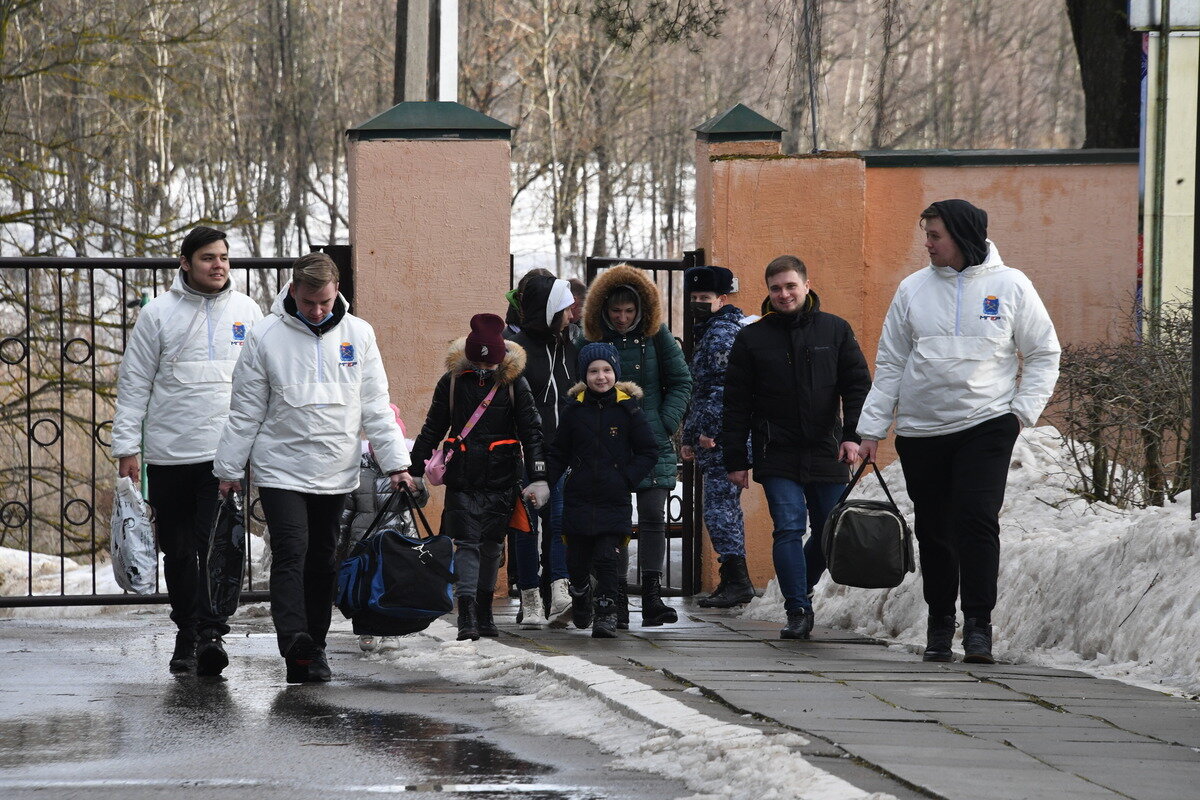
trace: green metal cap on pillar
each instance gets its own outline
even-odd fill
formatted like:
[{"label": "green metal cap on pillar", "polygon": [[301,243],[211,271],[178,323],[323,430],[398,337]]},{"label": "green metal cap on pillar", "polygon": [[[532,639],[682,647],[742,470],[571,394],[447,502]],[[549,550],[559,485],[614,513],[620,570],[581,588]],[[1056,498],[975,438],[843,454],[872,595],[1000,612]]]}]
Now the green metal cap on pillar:
[{"label": "green metal cap on pillar", "polygon": [[435,139],[509,140],[514,127],[456,102],[434,101],[410,101],[400,103],[367,121],[347,131],[347,136],[353,140],[412,139],[422,140]]},{"label": "green metal cap on pillar", "polygon": [[783,128],[743,104],[739,103],[710,119],[694,129],[699,140],[712,142],[757,141],[781,141]]}]

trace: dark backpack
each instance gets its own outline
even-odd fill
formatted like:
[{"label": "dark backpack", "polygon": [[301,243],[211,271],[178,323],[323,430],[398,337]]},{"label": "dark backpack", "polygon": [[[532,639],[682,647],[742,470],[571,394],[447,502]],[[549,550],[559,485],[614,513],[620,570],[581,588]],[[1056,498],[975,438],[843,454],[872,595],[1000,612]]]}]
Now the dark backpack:
[{"label": "dark backpack", "polygon": [[[354,633],[381,636],[398,636],[425,630],[436,618],[453,610],[452,588],[457,579],[454,573],[453,545],[449,536],[433,533],[426,518],[407,489],[388,496],[364,536],[351,546],[349,557],[340,565],[336,604],[343,615],[352,620]],[[424,537],[406,535],[392,528],[381,527],[381,522],[393,509],[399,496],[413,519],[413,531],[418,516],[428,536]]]},{"label": "dark backpack", "polygon": [[[862,588],[892,588],[899,585],[907,573],[915,571],[912,534],[905,518],[896,505],[877,466],[872,462],[864,462],[858,469],[826,521],[822,534],[822,546],[831,578],[838,584]],[[888,501],[847,500],[869,464],[875,467],[875,472]]]}]

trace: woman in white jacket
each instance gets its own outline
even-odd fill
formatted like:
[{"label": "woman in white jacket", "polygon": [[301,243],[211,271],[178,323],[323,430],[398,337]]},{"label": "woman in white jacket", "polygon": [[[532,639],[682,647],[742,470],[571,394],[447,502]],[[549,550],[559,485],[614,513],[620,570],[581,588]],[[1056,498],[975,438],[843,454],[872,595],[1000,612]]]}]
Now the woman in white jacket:
[{"label": "woman in white jacket", "polygon": [[263,314],[252,298],[232,288],[225,232],[203,226],[193,229],[182,242],[180,268],[169,292],[152,299],[140,312],[122,358],[112,436],[112,454],[119,459],[119,475],[137,481],[140,473],[139,453],[147,465],[150,504],[154,507],[157,538],[162,551],[171,618],[178,630],[169,668],[173,672],[196,670],[203,676],[218,676],[228,662],[221,637],[229,631],[224,618],[212,614],[207,601],[206,566],[208,540],[217,506],[217,483],[211,467],[229,407],[232,375],[249,331]]},{"label": "woman in white jacket", "polygon": [[878,444],[895,421],[896,447],[914,507],[928,617],[926,661],[951,661],[956,607],[960,595],[964,620],[963,645],[966,662],[991,663],[991,613],[995,605],[999,564],[999,517],[1012,450],[1021,427],[1035,425],[1052,392],[1058,375],[1060,349],[1053,325],[1033,285],[1022,272],[1005,266],[986,232],[987,213],[960,199],[935,202],[921,214],[931,265],[902,281],[887,313],[877,355],[874,382],[858,421],[862,458],[873,461]]},{"label": "woman in white jacket", "polygon": [[370,324],[348,313],[348,304],[338,292],[338,270],[327,255],[314,252],[295,261],[292,281],[276,296],[271,315],[253,330],[234,375],[230,415],[218,447],[214,468],[222,493],[238,489],[248,462],[271,534],[272,567],[270,583],[272,614],[289,684],[331,680],[324,648],[330,622],[335,571],[334,557],[339,520],[347,496],[359,482],[360,430],[365,432],[382,470],[391,476],[393,490],[403,483],[416,488],[407,473],[410,458],[389,403],[387,379]]}]

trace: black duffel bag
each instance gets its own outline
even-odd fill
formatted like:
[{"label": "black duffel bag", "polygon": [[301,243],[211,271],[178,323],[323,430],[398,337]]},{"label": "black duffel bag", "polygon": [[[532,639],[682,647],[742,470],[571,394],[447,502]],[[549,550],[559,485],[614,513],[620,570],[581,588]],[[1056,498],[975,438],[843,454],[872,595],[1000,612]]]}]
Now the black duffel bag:
[{"label": "black duffel bag", "polygon": [[207,556],[207,578],[208,598],[212,614],[222,618],[232,615],[238,608],[246,563],[246,540],[243,499],[241,494],[231,491],[220,502],[210,535]]},{"label": "black duffel bag", "polygon": [[[359,635],[396,636],[418,632],[425,629],[437,618],[453,610],[454,558],[453,544],[449,536],[434,533],[408,488],[390,494],[362,537],[352,545],[347,559],[342,562],[339,570],[336,605],[344,616],[352,620],[354,633]],[[381,527],[381,522],[391,514],[398,499],[413,518],[413,531],[420,531],[416,524],[418,517],[428,536],[409,536],[389,527]]]},{"label": "black duffel bag", "polygon": [[[864,462],[855,473],[827,520],[822,533],[822,546],[830,576],[835,583],[861,588],[893,588],[900,584],[907,573],[915,571],[912,534],[905,518],[896,505],[877,465],[873,462]],[[849,495],[859,481],[868,465],[875,466],[875,473],[888,501],[862,500],[847,500]]]}]

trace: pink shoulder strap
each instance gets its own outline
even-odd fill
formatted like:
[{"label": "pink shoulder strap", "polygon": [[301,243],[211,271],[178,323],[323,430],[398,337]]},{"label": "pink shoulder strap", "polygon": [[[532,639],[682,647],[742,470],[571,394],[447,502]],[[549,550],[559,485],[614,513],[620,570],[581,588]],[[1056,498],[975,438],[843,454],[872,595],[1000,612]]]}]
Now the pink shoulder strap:
[{"label": "pink shoulder strap", "polygon": [[466,438],[469,433],[478,422],[494,397],[499,385],[494,383],[493,387],[481,402],[461,431],[458,437],[460,441]]}]

